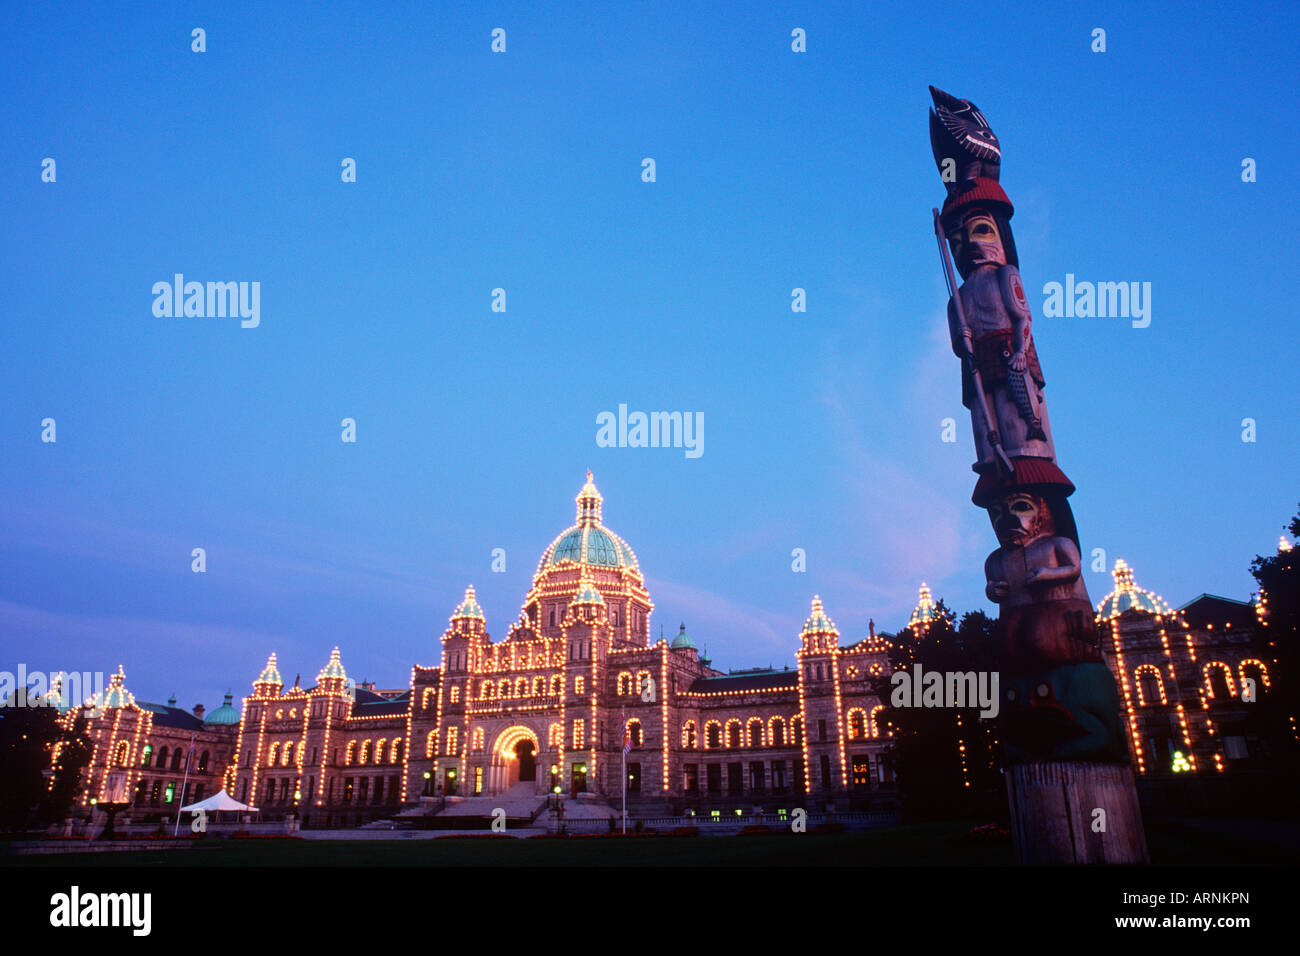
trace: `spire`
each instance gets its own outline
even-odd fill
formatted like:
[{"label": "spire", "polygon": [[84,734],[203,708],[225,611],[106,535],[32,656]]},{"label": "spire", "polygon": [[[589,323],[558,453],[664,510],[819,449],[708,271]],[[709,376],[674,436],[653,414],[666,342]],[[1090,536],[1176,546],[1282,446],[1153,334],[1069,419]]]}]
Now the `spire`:
[{"label": "spire", "polygon": [[1129,610],[1135,610],[1157,615],[1167,615],[1172,613],[1168,604],[1158,595],[1136,585],[1131,567],[1122,559],[1117,559],[1112,572],[1115,584],[1115,589],[1097,605],[1096,613],[1099,618],[1112,619]]},{"label": "spire", "polygon": [[120,664],[117,672],[111,675],[109,687],[89,700],[88,703],[96,710],[123,708],[136,705],[134,695],[124,685],[124,671]]},{"label": "spire", "polygon": [[276,653],[272,651],[265,667],[253,684],[255,692],[262,692],[258,689],[262,687],[274,688],[267,693],[278,693],[283,686],[283,680],[278,670]]},{"label": "spire", "polygon": [[463,601],[456,609],[452,616],[452,620],[463,619],[474,619],[480,621],[485,621],[485,616],[476,599],[474,588],[472,584],[467,587]]},{"label": "spire", "polygon": [[812,602],[811,613],[805,623],[801,632],[801,638],[813,635],[834,634],[837,638],[840,634],[834,623],[826,614],[820,597],[815,595]]},{"label": "spire", "polygon": [[339,646],[334,646],[327,663],[317,676],[317,682],[323,685],[325,681],[337,681],[344,682],[348,679],[346,672],[341,662]]},{"label": "spire", "polygon": [[936,609],[930,589],[926,583],[922,582],[919,591],[918,603],[914,609],[909,620],[909,627],[919,626],[926,627],[935,621],[937,616]]},{"label": "spire", "polygon": [[599,525],[601,521],[601,511],[603,498],[595,486],[593,480],[592,472],[588,469],[586,473],[586,482],[575,499],[577,503],[577,524],[582,525]]}]

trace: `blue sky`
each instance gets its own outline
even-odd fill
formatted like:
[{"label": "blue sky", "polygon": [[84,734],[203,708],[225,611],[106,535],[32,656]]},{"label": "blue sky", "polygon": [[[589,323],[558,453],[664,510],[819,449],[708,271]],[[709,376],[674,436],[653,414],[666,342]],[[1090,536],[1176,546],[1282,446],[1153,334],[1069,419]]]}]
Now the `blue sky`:
[{"label": "blue sky", "polygon": [[[635,547],[666,633],[683,621],[722,668],[789,663],[814,592],[849,640],[904,624],[922,579],[957,610],[984,608],[982,561],[994,543],[985,515],[971,505],[973,446],[943,317],[946,299],[929,214],[944,196],[927,141],[928,83],[977,102],[1000,137],[1024,284],[1032,302],[1060,464],[1080,488],[1072,499],[1085,553],[1099,546],[1176,605],[1206,591],[1246,599],[1250,558],[1271,547],[1298,504],[1293,232],[1300,206],[1292,169],[1300,138],[1286,115],[1297,80],[1287,5],[1257,5],[1248,17],[1192,6],[1006,4],[975,18],[944,4],[589,4],[570,12],[491,2],[468,9],[360,4],[271,13],[257,5],[14,7],[2,38],[0,174],[7,318],[0,328],[0,641],[9,669],[126,670],[139,697],[216,705],[227,686],[242,695],[272,649],[285,675],[311,680],[336,643],[352,676],[402,687],[412,664],[437,664],[437,639],[467,583],[474,583],[497,638],[516,615],[542,550],[573,520],[573,499],[589,466],[605,496],[605,522]],[[260,281],[262,322],[153,316],[151,286],[180,272],[197,281]],[[1076,279],[1152,283],[1151,327],[1113,318],[1041,319],[1044,283]],[[596,447],[596,415],[619,407],[704,413],[704,451]],[[1094,603],[1109,590],[1109,575],[1087,574]],[[958,420],[958,442],[940,442],[940,420]],[[206,548],[208,572],[191,573],[191,548]],[[507,29],[507,53],[489,51],[492,28]],[[807,313],[791,313],[792,288],[807,289]],[[357,183],[340,182],[342,158],[357,160]],[[357,420],[357,443],[340,442],[342,418]],[[1107,52],[1090,52],[1092,28],[1107,29]],[[1258,161],[1258,182],[1241,182],[1242,158]],[[207,30],[207,52],[191,52],[191,28]],[[57,420],[57,443],[40,442],[43,418]],[[808,53],[790,51],[793,28],[806,29]],[[57,160],[57,182],[41,183],[42,158]],[[656,159],[657,182],[641,182],[642,158]],[[1258,441],[1242,442],[1242,418],[1257,420]],[[806,549],[807,572],[791,571],[791,549]],[[507,290],[507,312],[490,311],[495,287]],[[496,547],[506,549],[506,573],[489,571]]]}]

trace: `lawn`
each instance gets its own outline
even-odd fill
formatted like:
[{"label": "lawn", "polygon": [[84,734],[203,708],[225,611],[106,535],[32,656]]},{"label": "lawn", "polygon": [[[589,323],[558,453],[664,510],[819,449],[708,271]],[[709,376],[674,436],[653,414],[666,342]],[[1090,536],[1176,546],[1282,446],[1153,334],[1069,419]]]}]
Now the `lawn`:
[{"label": "lawn", "polygon": [[[971,827],[967,822],[941,822],[846,834],[783,834],[706,838],[641,837],[586,839],[445,838],[430,840],[212,840],[190,850],[122,852],[3,857],[4,864],[12,867],[217,866],[674,866],[998,866],[1013,863],[1010,842],[962,843],[953,841]],[[1148,837],[1153,863],[1172,865],[1295,864],[1296,850],[1269,842],[1187,825],[1148,823]]]}]

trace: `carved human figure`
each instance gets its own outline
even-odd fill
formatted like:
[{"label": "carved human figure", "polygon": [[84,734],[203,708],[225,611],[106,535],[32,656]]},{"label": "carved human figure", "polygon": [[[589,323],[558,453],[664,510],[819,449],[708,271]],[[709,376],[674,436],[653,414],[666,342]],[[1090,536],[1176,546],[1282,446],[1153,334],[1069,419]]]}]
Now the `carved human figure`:
[{"label": "carved human figure", "polygon": [[[961,317],[952,298],[947,306],[953,352],[964,358],[972,350],[985,395],[977,395],[973,377],[963,365],[963,403],[972,413],[978,460],[974,469],[985,472],[996,467],[994,445],[1000,442],[1007,456],[1056,459],[1043,391],[1045,382],[1032,337],[1032,316],[1016,264],[1009,262],[1003,236],[1007,222],[990,208],[975,206],[965,209],[947,234],[956,264],[965,280],[957,292],[963,309]],[[984,421],[984,408],[990,409],[993,421],[986,425]]]},{"label": "carved human figure", "polygon": [[1000,659],[1004,667],[1018,673],[1069,663],[1100,660],[1091,604],[1081,575],[1081,560],[1078,545],[1069,537],[1057,533],[1051,506],[1043,496],[1026,491],[1014,491],[989,503],[988,512],[1001,546],[989,555],[985,564],[987,597],[1001,606],[998,629]]}]

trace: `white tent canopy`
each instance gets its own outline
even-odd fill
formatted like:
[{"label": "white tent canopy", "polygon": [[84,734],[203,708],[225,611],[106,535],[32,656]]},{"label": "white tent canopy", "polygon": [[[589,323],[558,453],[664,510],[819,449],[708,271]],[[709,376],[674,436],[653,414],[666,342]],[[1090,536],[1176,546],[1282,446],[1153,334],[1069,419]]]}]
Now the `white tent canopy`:
[{"label": "white tent canopy", "polygon": [[224,789],[213,795],[203,800],[181,808],[181,812],[198,811],[244,811],[259,812],[257,808],[240,803],[229,796]]}]

